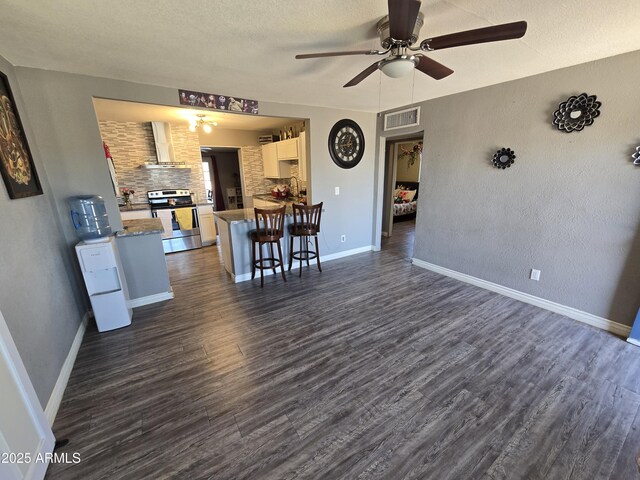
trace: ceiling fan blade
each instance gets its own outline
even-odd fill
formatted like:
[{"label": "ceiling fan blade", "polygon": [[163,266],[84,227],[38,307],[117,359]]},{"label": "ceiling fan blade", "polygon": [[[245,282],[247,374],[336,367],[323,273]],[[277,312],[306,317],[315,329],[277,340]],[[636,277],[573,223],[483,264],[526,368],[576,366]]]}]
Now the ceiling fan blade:
[{"label": "ceiling fan blade", "polygon": [[342,87],[344,88],[354,86],[358,84],[367,77],[373,73],[378,70],[378,66],[379,62],[376,62],[370,66],[355,77]]},{"label": "ceiling fan blade", "polygon": [[444,78],[455,72],[444,65],[443,65],[423,55],[418,55],[419,62],[416,66],[417,69],[426,74],[437,80]]},{"label": "ceiling fan blade", "polygon": [[422,50],[437,50],[454,47],[475,44],[498,41],[520,38],[524,35],[527,29],[527,23],[524,21],[510,23],[454,33],[424,40],[421,44]]},{"label": "ceiling fan blade", "polygon": [[308,54],[299,54],[295,56],[296,59],[300,59],[317,58],[338,56],[357,55],[372,55],[380,53],[376,50],[357,50],[355,51],[329,52]]},{"label": "ceiling fan blade", "polygon": [[390,36],[396,40],[406,40],[410,38],[413,32],[420,9],[421,2],[417,0],[388,0],[389,20],[389,28]]}]

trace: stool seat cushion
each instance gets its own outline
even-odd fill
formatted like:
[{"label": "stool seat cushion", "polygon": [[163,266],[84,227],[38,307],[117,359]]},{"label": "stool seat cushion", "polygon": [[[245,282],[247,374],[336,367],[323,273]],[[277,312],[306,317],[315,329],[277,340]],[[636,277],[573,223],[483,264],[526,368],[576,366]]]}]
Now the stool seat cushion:
[{"label": "stool seat cushion", "polygon": [[308,228],[299,225],[289,224],[288,229],[290,235],[301,236],[313,236],[318,234],[319,229],[312,228]]},{"label": "stool seat cushion", "polygon": [[254,229],[249,231],[249,235],[250,239],[257,242],[262,238],[262,241],[276,241],[283,237],[280,235],[267,235],[264,229]]}]

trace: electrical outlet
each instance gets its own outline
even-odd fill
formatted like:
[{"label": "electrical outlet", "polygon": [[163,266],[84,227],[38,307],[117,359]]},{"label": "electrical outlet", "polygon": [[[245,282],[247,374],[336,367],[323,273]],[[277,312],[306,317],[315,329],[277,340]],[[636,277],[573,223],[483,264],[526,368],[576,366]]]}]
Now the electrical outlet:
[{"label": "electrical outlet", "polygon": [[342,243],[346,242],[346,235],[341,235],[341,241]]},{"label": "electrical outlet", "polygon": [[541,271],[536,269],[531,269],[530,278],[531,279],[535,281],[539,281],[540,279],[540,277]]},{"label": "electrical outlet", "polygon": [[340,187],[336,186],[334,190],[334,192],[336,196],[340,195]]}]

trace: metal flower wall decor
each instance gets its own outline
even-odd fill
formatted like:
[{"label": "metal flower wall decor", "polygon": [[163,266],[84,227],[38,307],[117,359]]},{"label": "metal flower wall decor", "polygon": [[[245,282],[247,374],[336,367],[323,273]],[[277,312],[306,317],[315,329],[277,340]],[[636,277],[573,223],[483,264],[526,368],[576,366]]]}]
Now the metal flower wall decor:
[{"label": "metal flower wall decor", "polygon": [[509,148],[502,148],[494,154],[492,162],[494,166],[501,169],[505,169],[510,167],[514,163],[516,156],[514,151]]},{"label": "metal flower wall decor", "polygon": [[601,102],[597,101],[595,95],[589,95],[585,92],[577,96],[570,96],[567,101],[560,103],[559,107],[554,113],[554,117],[553,124],[560,130],[569,133],[575,131],[581,131],[586,126],[592,125],[595,118],[599,116],[600,110]]},{"label": "metal flower wall decor", "polygon": [[423,149],[423,142],[421,141],[416,143],[415,143],[411,149],[407,149],[400,145],[400,157],[407,157],[407,167],[409,168],[414,165],[417,160],[422,158],[421,157]]},{"label": "metal flower wall decor", "polygon": [[634,154],[632,154],[633,161],[634,165],[636,165],[640,166],[640,146],[637,146]]}]

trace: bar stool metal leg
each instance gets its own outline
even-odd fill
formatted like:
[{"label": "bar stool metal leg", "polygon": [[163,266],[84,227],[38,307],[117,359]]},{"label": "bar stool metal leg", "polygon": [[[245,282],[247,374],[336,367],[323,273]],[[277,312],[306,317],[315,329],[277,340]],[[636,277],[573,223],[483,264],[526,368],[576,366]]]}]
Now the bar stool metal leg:
[{"label": "bar stool metal leg", "polygon": [[273,243],[271,242],[269,243],[271,258],[272,259],[271,261],[273,273],[276,274],[275,256],[274,255]]},{"label": "bar stool metal leg", "polygon": [[290,234],[289,240],[290,238],[289,245],[289,262],[288,271],[292,270],[293,256],[294,240],[294,236]]},{"label": "bar stool metal leg", "polygon": [[[277,247],[279,256],[281,272],[282,276],[284,282],[286,282],[286,277],[284,271],[284,267],[282,251],[280,243],[280,241],[277,242]],[[274,274],[275,272],[275,267],[274,269]]]},{"label": "bar stool metal leg", "polygon": [[319,250],[318,243],[318,239],[317,234],[315,237],[314,235],[315,243],[316,255],[317,265],[320,272],[322,272],[320,260]]},{"label": "bar stool metal leg", "polygon": [[263,260],[263,254],[262,250],[263,244],[260,242],[258,242],[259,254],[260,266],[260,270],[261,288],[263,287],[264,283],[264,276],[263,269],[264,265]]},{"label": "bar stool metal leg", "polygon": [[252,274],[251,279],[253,280],[255,277],[256,263],[255,265],[256,260],[255,255],[255,250],[256,242],[252,240],[251,252],[251,256]]},{"label": "bar stool metal leg", "polygon": [[302,244],[302,240],[303,236],[298,236],[299,240],[300,250],[298,254],[299,256],[299,277],[301,277],[302,273],[302,255],[303,255],[302,251],[303,249]]}]

